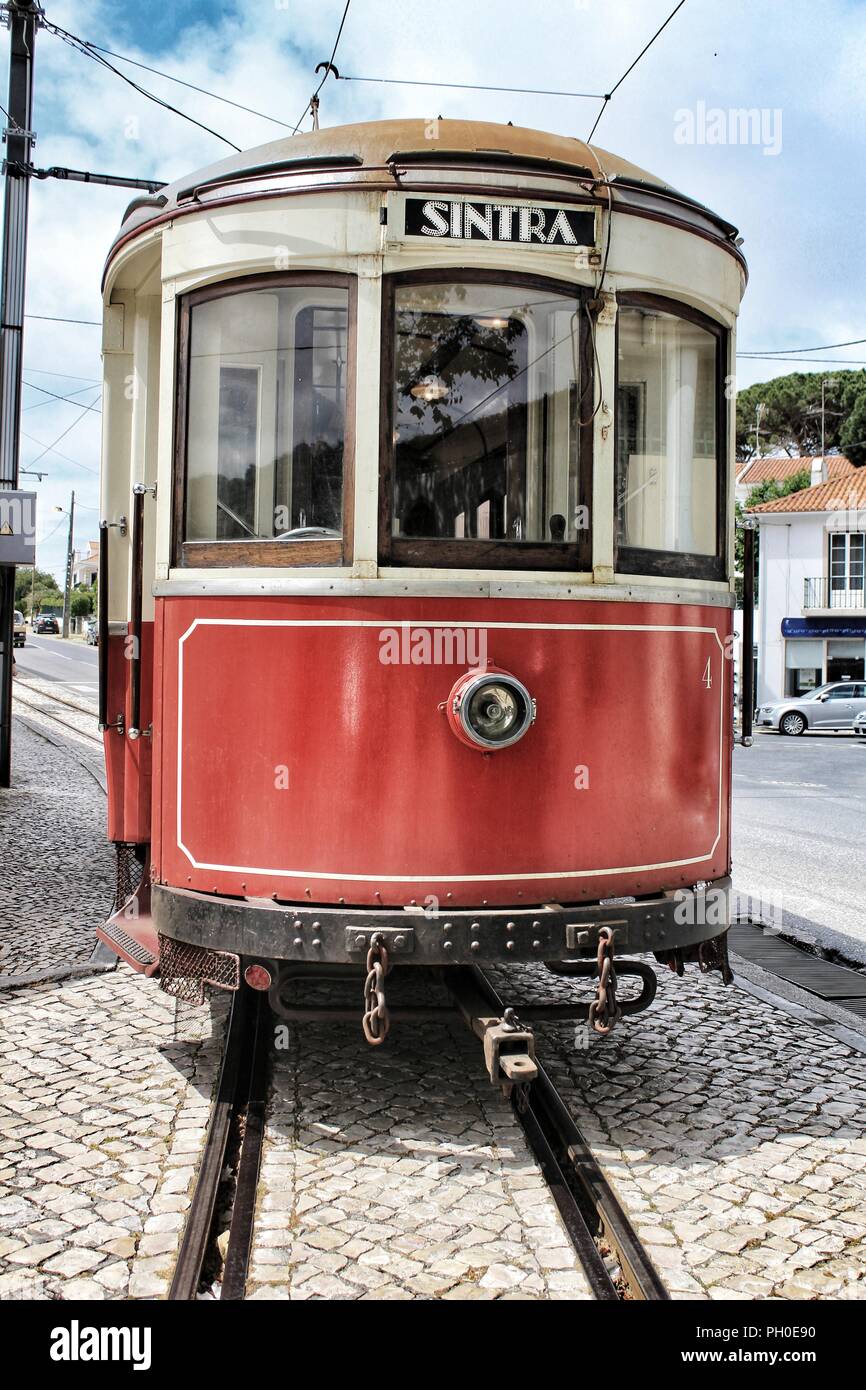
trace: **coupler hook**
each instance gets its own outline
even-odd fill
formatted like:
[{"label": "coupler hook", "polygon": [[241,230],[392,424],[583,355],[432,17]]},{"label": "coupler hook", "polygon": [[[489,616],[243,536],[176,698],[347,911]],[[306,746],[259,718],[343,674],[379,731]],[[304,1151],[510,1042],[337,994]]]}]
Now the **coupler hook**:
[{"label": "coupler hook", "polygon": [[384,1042],[390,1028],[390,1019],[385,995],[384,980],[390,969],[389,954],[381,934],[375,933],[371,939],[366,960],[367,973],[364,988],[364,1012],[362,1018],[362,1026],[365,1038],[372,1047]]},{"label": "coupler hook", "polygon": [[605,1035],[611,1031],[622,1014],[616,998],[617,979],[614,964],[614,931],[608,927],[602,927],[599,932],[597,960],[598,983],[595,998],[589,1006],[588,1021],[596,1032]]}]

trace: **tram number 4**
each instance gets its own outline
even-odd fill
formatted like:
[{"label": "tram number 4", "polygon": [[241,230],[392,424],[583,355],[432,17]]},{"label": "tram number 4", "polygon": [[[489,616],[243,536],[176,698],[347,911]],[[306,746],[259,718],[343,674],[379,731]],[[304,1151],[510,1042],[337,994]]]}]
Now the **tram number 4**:
[{"label": "tram number 4", "polygon": [[702,682],[707,689],[712,689],[711,658],[708,658],[705,670],[702,678]]}]

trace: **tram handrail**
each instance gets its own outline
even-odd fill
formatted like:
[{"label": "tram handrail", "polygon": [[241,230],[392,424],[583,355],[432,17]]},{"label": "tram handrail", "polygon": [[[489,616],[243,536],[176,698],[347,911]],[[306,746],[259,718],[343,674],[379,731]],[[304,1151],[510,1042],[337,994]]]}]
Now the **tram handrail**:
[{"label": "tram handrail", "polygon": [[132,643],[130,673],[130,720],[127,737],[134,740],[141,736],[141,655],[142,621],[143,558],[144,503],[147,486],[138,482],[133,488],[132,543],[131,629]]}]

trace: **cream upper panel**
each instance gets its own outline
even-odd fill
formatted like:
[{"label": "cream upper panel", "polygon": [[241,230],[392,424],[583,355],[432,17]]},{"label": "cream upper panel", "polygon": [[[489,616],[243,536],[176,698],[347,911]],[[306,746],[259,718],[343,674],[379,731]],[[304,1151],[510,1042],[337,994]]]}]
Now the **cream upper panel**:
[{"label": "cream upper panel", "polygon": [[[594,285],[599,271],[588,265],[585,251],[566,247],[409,238],[399,236],[396,195],[349,190],[256,201],[207,210],[176,219],[163,230],[162,277],[178,292],[230,276],[317,267],[347,271],[372,269],[365,261],[372,256],[384,272],[449,264],[535,273]],[[741,268],[732,256],[703,237],[637,216],[614,212],[605,288],[640,288],[679,297],[730,324],[737,313],[743,285]],[[600,248],[603,252],[607,233],[607,211],[600,210]],[[381,208],[388,207],[389,223],[380,224]]]},{"label": "cream upper panel", "polygon": [[[320,268],[359,276],[358,320],[355,523],[355,574],[372,578],[377,572],[379,381],[381,275],[414,269],[456,267],[527,273],[590,286],[597,285],[601,268],[589,264],[588,249],[401,237],[400,194],[355,189],[301,194],[209,208],[178,218],[161,228],[162,337],[159,389],[159,495],[155,579],[163,583],[169,578],[173,424],[172,413],[175,385],[174,341],[177,297],[190,289],[240,276]],[[681,229],[625,213],[614,213],[610,230],[607,208],[597,211],[598,249],[606,258],[603,292],[610,297],[596,329],[601,401],[594,425],[594,576],[597,584],[621,581],[613,572],[613,421],[615,353],[615,293],[638,289],[663,295],[702,310],[733,329],[743,287],[742,268],[731,254],[704,238]],[[115,274],[123,285],[134,279],[135,245],[133,240],[113,263],[105,294],[110,302]],[[142,234],[140,252],[154,255],[154,230]],[[556,204],[555,190],[544,200]]]}]

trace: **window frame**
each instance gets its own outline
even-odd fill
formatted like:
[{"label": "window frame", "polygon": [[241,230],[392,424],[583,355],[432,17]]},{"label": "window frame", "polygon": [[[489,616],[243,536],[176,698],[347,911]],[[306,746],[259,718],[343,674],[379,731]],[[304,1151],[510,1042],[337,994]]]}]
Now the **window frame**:
[{"label": "window frame", "polygon": [[[349,566],[353,563],[357,314],[357,276],[344,273],[309,271],[285,273],[265,273],[218,281],[179,296],[175,381],[175,416],[172,554],[174,567],[228,568],[259,567],[292,569],[307,566]],[[289,542],[272,539],[186,541],[187,459],[191,312],[198,304],[256,290],[304,287],[344,288],[347,292],[346,393],[343,457],[342,534],[339,539],[302,540]]]},{"label": "window frame", "polygon": [[[395,381],[395,336],[396,290],[401,287],[453,283],[537,289],[576,298],[581,310],[592,296],[592,288],[569,280],[518,272],[458,266],[399,272],[383,276],[382,287],[378,553],[380,566],[458,569],[536,570],[592,572],[592,512],[593,422],[577,427],[577,505],[587,507],[590,525],[571,543],[396,536],[392,535],[395,446],[393,442]],[[594,401],[595,377],[591,340],[585,313],[580,313],[580,365],[588,385],[582,399]]]},{"label": "window frame", "polygon": [[[729,409],[725,389],[727,370],[729,334],[725,325],[689,305],[663,295],[635,291],[618,293],[615,356],[614,413],[614,570],[623,574],[725,581],[729,579],[728,506],[728,435]],[[617,501],[623,480],[618,458],[619,347],[620,335],[620,308],[653,309],[690,322],[709,332],[716,340],[715,405],[716,449],[716,552],[710,555],[627,546],[621,542],[622,523],[618,514]]]}]

